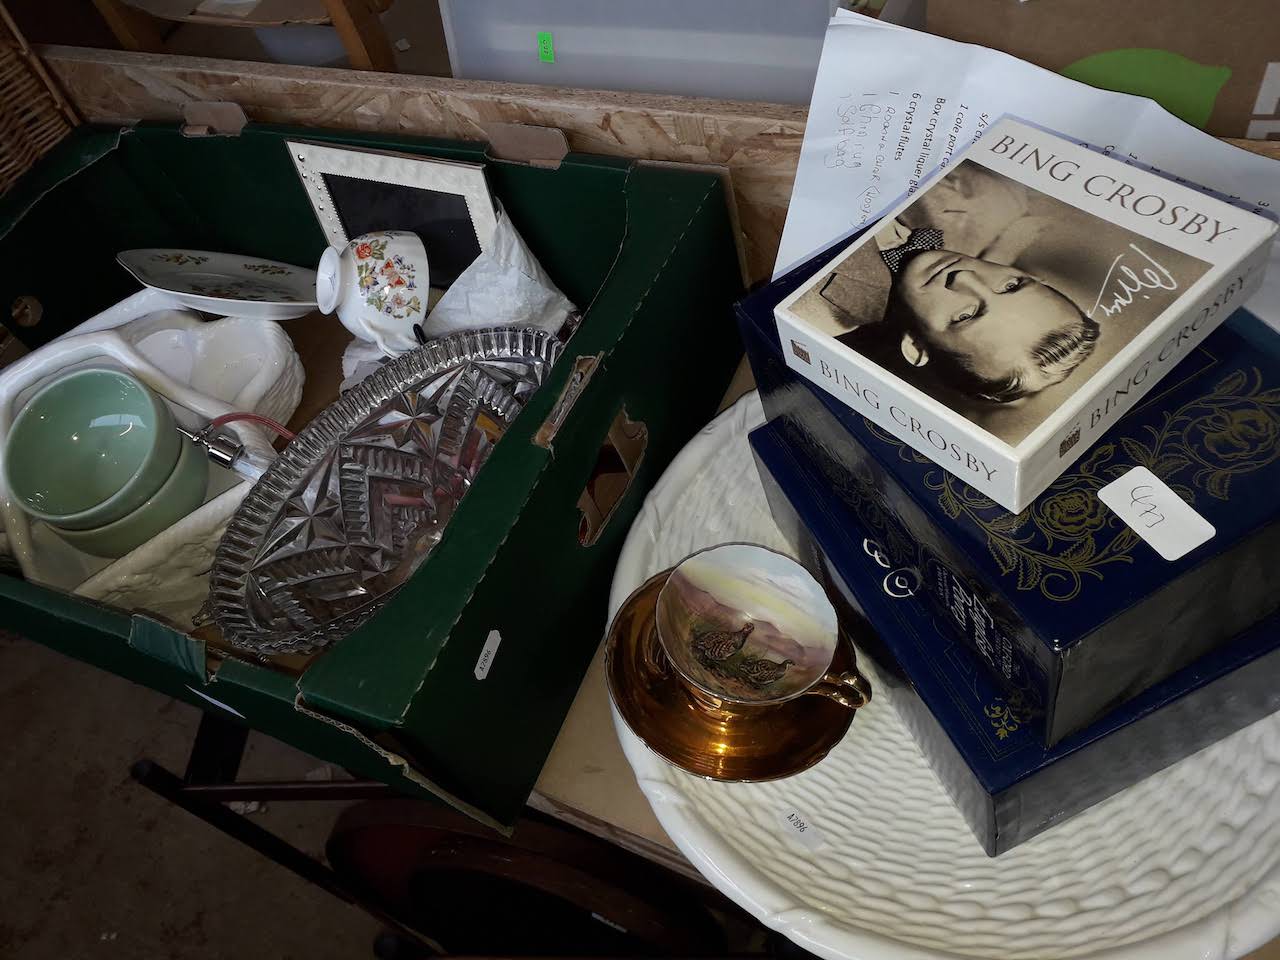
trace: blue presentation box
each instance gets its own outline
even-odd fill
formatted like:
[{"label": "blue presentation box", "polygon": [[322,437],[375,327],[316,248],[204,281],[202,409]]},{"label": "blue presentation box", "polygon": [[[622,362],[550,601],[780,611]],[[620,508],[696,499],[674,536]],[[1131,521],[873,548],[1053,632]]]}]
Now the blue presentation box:
[{"label": "blue presentation box", "polygon": [[876,523],[869,523],[838,494],[810,455],[806,440],[782,421],[754,430],[750,440],[774,518],[803,561],[823,583],[860,648],[885,667],[886,682],[893,685],[893,702],[940,780],[989,856],[996,856],[1173,763],[1280,708],[1280,616],[1271,616],[1135,697],[1101,719],[1046,749],[1021,702],[1011,696],[915,588],[910,555]]},{"label": "blue presentation box", "polygon": [[[1280,544],[1280,337],[1244,311],[1237,311],[1023,512],[1011,513],[789,369],[782,358],[772,307],[835,253],[830,251],[746,298],[737,307],[740,332],[770,421],[784,421],[824,477],[828,489],[843,498],[858,516],[880,518],[883,537],[922,578],[922,593],[956,636],[976,653],[1012,698],[1023,704],[1047,746],[1083,728],[1280,609],[1272,574]],[[1098,498],[1099,491],[1138,466],[1146,467],[1213,527],[1213,537],[1176,560],[1167,560]]]}]

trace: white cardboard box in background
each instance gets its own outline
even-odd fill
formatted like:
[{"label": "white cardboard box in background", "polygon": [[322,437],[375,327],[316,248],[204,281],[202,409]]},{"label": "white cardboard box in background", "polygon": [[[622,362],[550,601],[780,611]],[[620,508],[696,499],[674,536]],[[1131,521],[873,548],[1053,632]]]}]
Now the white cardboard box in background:
[{"label": "white cardboard box in background", "polygon": [[[649,0],[640,4],[593,0],[439,0],[454,77],[586,88],[704,96],[723,99],[808,104],[826,29],[834,7],[846,5],[826,0]],[[539,34],[551,34],[555,62],[539,59]]]}]

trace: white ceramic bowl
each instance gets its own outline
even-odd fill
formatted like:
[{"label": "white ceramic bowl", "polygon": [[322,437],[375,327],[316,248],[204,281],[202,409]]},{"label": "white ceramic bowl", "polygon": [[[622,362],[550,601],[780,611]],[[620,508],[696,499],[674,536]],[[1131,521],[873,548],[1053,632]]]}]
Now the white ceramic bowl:
[{"label": "white ceramic bowl", "polygon": [[207,322],[185,312],[164,311],[130,323],[118,331],[141,356],[177,382],[188,386],[195,392],[229,404],[234,410],[248,410],[286,423],[298,405],[306,375],[284,327],[275,321],[238,317],[229,317]]}]

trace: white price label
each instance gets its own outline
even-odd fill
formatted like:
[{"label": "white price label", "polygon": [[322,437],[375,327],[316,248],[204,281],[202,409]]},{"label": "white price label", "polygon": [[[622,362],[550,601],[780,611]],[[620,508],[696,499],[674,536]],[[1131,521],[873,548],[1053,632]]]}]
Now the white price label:
[{"label": "white price label", "polygon": [[474,668],[474,675],[477,680],[484,680],[488,675],[502,639],[500,633],[496,629],[490,631]]},{"label": "white price label", "polygon": [[808,849],[816,850],[824,846],[824,839],[811,818],[795,810],[786,810],[780,817],[780,821],[786,834]]},{"label": "white price label", "polygon": [[246,719],[244,714],[225,703],[210,696],[198,690],[192,686],[186,684],[186,688],[197,696],[221,708],[242,719]]},{"label": "white price label", "polygon": [[1113,511],[1146,542],[1167,561],[1175,561],[1215,536],[1215,528],[1176,493],[1146,467],[1136,466],[1098,492],[1100,500]]}]

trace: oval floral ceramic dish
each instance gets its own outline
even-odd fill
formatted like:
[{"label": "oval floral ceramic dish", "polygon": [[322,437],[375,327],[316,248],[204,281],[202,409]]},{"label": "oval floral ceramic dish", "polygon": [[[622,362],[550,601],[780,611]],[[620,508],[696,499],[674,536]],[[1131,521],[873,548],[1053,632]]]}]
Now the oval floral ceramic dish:
[{"label": "oval floral ceramic dish", "polygon": [[290,264],[221,252],[152,248],[125,250],[116,255],[118,262],[144,286],[169,293],[182,305],[221,315],[276,320],[298,318],[316,309],[316,271]]},{"label": "oval floral ceramic dish", "polygon": [[[897,692],[864,656],[859,663],[877,691],[875,699],[858,713],[850,734],[820,763],[795,777],[767,783],[722,784],[687,774],[649,752],[619,719],[614,722],[627,756],[662,825],[684,853],[717,887],[762,921],[821,957],[866,960],[1103,958],[1118,960],[1218,960],[1238,957],[1280,934],[1280,714],[1263,720],[1104,801],[996,859],[988,858],[930,769],[893,706]],[[788,550],[770,515],[747,443],[747,433],[764,420],[758,399],[751,394],[694,438],[653,488],[630,533],[616,569],[611,598],[612,612],[645,580],[701,548],[734,539]],[[793,813],[809,826],[802,838],[786,820]]]}]

